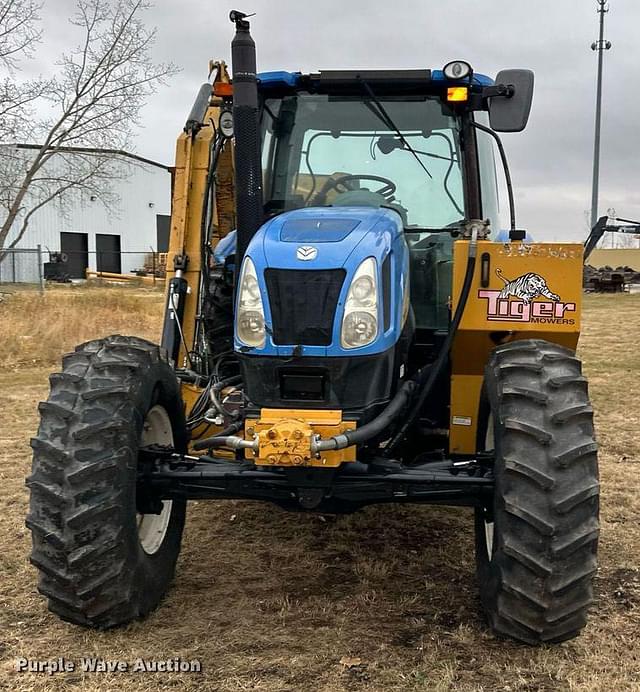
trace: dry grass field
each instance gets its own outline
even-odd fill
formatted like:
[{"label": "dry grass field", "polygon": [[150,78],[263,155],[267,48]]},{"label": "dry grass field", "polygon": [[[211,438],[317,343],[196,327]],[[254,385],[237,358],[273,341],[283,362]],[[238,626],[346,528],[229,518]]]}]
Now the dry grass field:
[{"label": "dry grass field", "polygon": [[[115,332],[133,333],[153,339],[158,335],[163,295],[146,289],[73,289],[65,287],[49,290],[44,297],[21,290],[0,302],[0,684],[2,690],[154,690],[164,687],[187,690],[291,692],[397,690],[594,690],[640,690],[640,295],[587,296],[581,352],[590,381],[601,449],[602,525],[597,597],[589,625],[581,637],[560,646],[536,649],[493,638],[481,619],[474,577],[471,511],[422,507],[372,507],[355,516],[334,518],[286,513],[276,508],[251,502],[195,503],[191,506],[175,584],[162,606],[146,620],[111,632],[88,631],[62,622],[49,612],[35,588],[35,571],[29,564],[30,537],[23,524],[28,498],[24,482],[30,466],[29,438],[37,426],[37,403],[48,395],[47,375],[59,362],[59,354],[82,340]],[[69,673],[52,675],[14,672],[18,656],[35,659],[95,657],[133,661],[137,658],[201,660],[202,673]]]}]

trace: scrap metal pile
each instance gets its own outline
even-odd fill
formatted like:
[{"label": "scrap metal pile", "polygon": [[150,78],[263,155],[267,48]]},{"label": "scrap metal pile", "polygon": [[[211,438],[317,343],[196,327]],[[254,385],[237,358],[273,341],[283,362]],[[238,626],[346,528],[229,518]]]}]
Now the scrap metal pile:
[{"label": "scrap metal pile", "polygon": [[590,265],[585,265],[583,272],[583,283],[584,289],[588,292],[623,292],[631,284],[640,284],[640,273],[629,266],[620,266],[615,269],[608,265],[600,268],[596,268]]}]

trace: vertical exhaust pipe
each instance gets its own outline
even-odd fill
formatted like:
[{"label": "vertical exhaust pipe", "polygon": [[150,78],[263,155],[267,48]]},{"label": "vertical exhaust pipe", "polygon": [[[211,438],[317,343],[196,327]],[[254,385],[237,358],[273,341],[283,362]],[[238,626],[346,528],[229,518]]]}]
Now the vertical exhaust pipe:
[{"label": "vertical exhaust pipe", "polygon": [[236,262],[236,277],[249,242],[263,222],[262,178],[258,108],[258,99],[255,44],[250,34],[250,25],[245,14],[234,9],[230,14],[230,21],[235,24],[236,32],[231,45],[233,80],[233,107],[235,142],[234,158],[235,168],[237,239]]}]

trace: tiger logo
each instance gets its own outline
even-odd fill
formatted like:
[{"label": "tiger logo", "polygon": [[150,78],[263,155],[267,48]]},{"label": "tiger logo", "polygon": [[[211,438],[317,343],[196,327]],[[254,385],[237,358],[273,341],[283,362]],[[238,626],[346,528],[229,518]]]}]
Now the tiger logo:
[{"label": "tiger logo", "polygon": [[496,268],[496,274],[505,284],[497,297],[506,299],[510,296],[514,296],[527,304],[531,303],[537,297],[542,296],[554,301],[560,301],[560,296],[552,292],[549,288],[544,278],[536,273],[530,272],[511,280],[507,279],[503,274],[501,268]]}]

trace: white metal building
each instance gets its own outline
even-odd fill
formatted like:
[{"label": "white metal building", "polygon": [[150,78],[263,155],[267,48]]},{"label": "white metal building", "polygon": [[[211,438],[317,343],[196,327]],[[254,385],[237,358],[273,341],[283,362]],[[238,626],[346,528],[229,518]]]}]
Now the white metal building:
[{"label": "white metal building", "polygon": [[[120,273],[128,273],[142,267],[146,253],[167,251],[171,200],[171,175],[168,166],[125,152],[117,152],[119,169],[126,171],[126,176],[111,181],[111,189],[118,200],[107,208],[97,196],[85,194],[75,196],[71,204],[67,203],[64,210],[55,200],[34,213],[26,232],[17,245],[17,249],[42,247],[45,262],[49,259],[49,252],[64,252],[68,258],[68,272],[71,278],[84,278],[86,269]],[[17,144],[15,154],[27,157],[37,145]],[[38,280],[31,269],[15,280],[22,281]],[[74,149],[84,155],[92,150]],[[7,244],[16,236],[10,234]],[[28,199],[24,207],[29,208]]]}]

